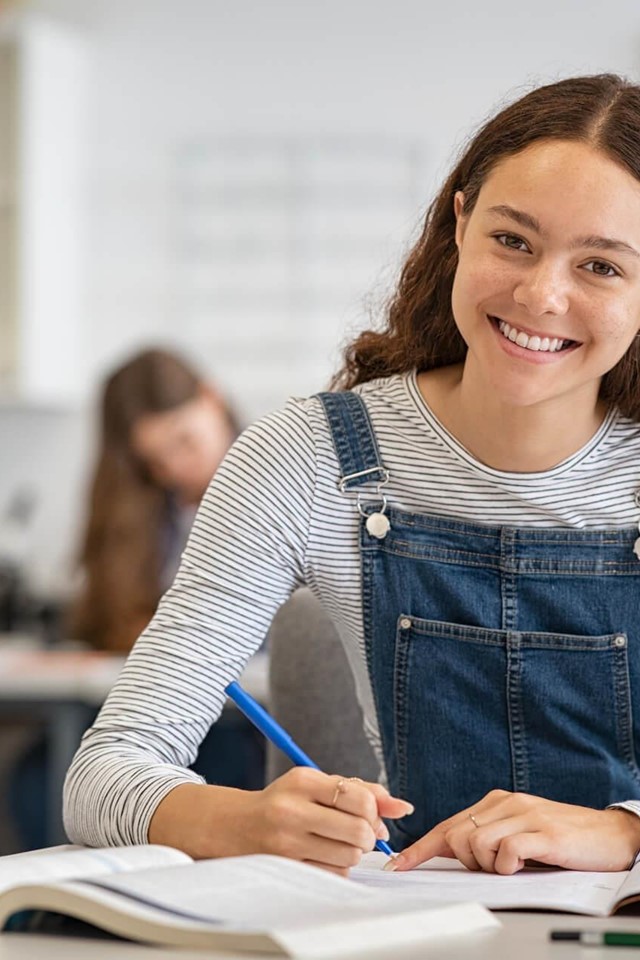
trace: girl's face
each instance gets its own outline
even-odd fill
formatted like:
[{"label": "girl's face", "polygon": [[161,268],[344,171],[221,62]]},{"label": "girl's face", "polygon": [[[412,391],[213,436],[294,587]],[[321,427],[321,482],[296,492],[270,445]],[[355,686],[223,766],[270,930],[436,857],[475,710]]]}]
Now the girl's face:
[{"label": "girl's face", "polygon": [[564,141],[541,141],[496,165],[481,188],[475,208],[467,217],[462,214],[463,193],[455,196],[459,261],[453,287],[452,304],[455,321],[468,347],[464,371],[484,389],[490,388],[508,405],[527,406],[559,399],[587,404],[590,412],[595,409],[601,377],[623,356],[640,328],[640,183],[624,169],[586,144]]},{"label": "girl's face", "polygon": [[136,421],[131,432],[131,442],[134,452],[147,468],[152,478],[159,487],[175,493],[184,504],[195,504],[199,502],[233,439],[225,409],[214,393],[203,388],[197,397],[169,411],[144,415]]}]

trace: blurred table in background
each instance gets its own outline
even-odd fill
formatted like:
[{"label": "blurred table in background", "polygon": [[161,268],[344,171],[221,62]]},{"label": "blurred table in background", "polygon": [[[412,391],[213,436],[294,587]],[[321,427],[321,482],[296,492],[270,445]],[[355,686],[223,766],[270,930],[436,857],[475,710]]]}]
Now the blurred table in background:
[{"label": "blurred table in background", "polygon": [[[48,810],[47,841],[51,845],[66,841],[62,823],[62,786],[67,769],[85,731],[118,677],[126,658],[108,653],[74,649],[39,649],[27,638],[9,634],[0,637],[0,716],[41,722],[47,739],[48,773]],[[258,653],[249,662],[241,680],[244,687],[264,705],[268,700],[268,658],[266,653]],[[237,709],[230,702],[228,709]]]}]

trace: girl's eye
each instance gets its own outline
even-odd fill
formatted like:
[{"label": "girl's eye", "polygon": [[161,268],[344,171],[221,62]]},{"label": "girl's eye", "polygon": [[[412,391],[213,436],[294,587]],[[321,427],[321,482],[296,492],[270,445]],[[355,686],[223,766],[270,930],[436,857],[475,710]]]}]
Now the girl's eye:
[{"label": "girl's eye", "polygon": [[617,270],[609,264],[603,261],[599,261],[595,260],[585,264],[585,268],[596,275],[602,277],[609,277],[620,276]]},{"label": "girl's eye", "polygon": [[503,246],[509,249],[518,251],[523,250],[527,250],[529,249],[525,241],[519,236],[507,233],[503,233],[494,235],[495,239]]}]

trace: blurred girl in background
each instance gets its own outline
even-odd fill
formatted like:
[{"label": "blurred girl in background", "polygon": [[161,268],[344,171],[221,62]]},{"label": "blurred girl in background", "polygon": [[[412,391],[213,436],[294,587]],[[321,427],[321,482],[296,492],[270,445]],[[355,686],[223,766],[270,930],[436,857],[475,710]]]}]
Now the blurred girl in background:
[{"label": "blurred girl in background", "polygon": [[[83,580],[77,599],[71,608],[67,635],[97,649],[127,654],[153,615],[161,596],[172,581],[197,507],[215,471],[240,430],[235,415],[217,389],[174,352],[150,348],[134,356],[107,377],[100,402],[100,439],[80,557]],[[203,741],[192,769],[213,783],[246,789],[260,789],[264,784],[264,740],[239,713],[229,711]],[[46,812],[43,808],[46,746],[42,738],[19,760],[10,789],[10,806],[22,850],[46,845]]]},{"label": "blurred girl in background", "polygon": [[153,615],[162,593],[171,583],[197,507],[215,471],[240,429],[234,415],[215,387],[205,381],[181,358],[165,350],[151,349],[137,354],[107,378],[101,402],[101,440],[91,489],[88,521],[81,551],[84,582],[71,616],[71,635],[101,649],[127,653]]}]

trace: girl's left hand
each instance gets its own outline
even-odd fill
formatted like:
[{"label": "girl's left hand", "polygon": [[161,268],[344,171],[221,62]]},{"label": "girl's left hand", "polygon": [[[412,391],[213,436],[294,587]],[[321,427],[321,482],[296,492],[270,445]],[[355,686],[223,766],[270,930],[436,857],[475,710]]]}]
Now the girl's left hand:
[{"label": "girl's left hand", "polygon": [[600,810],[557,802],[522,793],[513,793],[498,789],[490,792],[478,802],[439,824],[423,837],[404,850],[395,860],[393,870],[408,870],[435,856],[458,858],[469,870],[482,870],[508,875],[519,871],[530,860],[575,870],[619,871],[628,869],[640,847],[640,817],[626,810],[614,809]]}]

